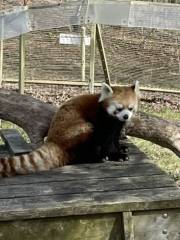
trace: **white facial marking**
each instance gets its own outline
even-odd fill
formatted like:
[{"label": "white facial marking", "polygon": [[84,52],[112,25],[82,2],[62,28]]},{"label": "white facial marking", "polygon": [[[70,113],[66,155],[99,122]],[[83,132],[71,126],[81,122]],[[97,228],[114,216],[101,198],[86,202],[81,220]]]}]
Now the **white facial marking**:
[{"label": "white facial marking", "polygon": [[130,104],[127,108],[123,108],[123,105],[119,103],[114,101],[115,102],[111,102],[111,104],[107,107],[107,111],[109,115],[110,115],[117,118],[119,120],[123,122],[129,121],[131,118],[133,114],[133,110],[131,110],[127,109],[129,108],[133,108],[134,106]]},{"label": "white facial marking", "polygon": [[109,114],[113,116],[115,111],[116,111],[116,106],[114,104],[110,104],[112,105],[108,106],[107,111]]},{"label": "white facial marking", "polygon": [[114,101],[112,102],[110,102],[112,103],[108,106],[107,111],[110,115],[115,116],[115,112],[118,108],[119,109],[123,108],[123,105],[118,103]]},{"label": "white facial marking", "polygon": [[132,104],[131,104],[127,107],[132,108],[135,106]]},{"label": "white facial marking", "polygon": [[125,122],[125,121],[129,121],[131,118],[133,114],[131,110],[130,112],[128,109],[123,109],[123,110],[117,113],[116,116],[119,120]]},{"label": "white facial marking", "polygon": [[115,102],[116,108],[119,109],[123,109],[123,105]]}]

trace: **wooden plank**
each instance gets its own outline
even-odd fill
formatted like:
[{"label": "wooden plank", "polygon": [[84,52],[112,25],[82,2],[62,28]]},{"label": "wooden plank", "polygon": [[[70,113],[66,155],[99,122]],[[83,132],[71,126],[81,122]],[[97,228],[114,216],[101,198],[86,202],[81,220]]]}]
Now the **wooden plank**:
[{"label": "wooden plank", "polygon": [[31,148],[30,146],[23,138],[19,133],[17,130],[13,129],[2,129],[4,130],[0,130],[0,134],[5,143],[8,147],[11,153],[15,155],[21,154],[23,153],[27,153],[33,150]]},{"label": "wooden plank", "polygon": [[35,174],[31,174],[24,176],[18,176],[11,178],[3,178],[0,182],[0,186],[7,185],[11,185],[16,184],[14,185],[29,183],[51,182],[60,181],[64,182],[65,181],[69,181],[89,179],[89,180],[94,179],[102,179],[128,177],[150,176],[157,175],[167,176],[162,170],[157,167],[152,166],[152,164],[138,164],[134,166],[124,165],[120,164],[118,165],[107,163],[102,164],[83,164],[79,165],[67,166],[57,169],[54,169],[49,171],[39,172]]},{"label": "wooden plank", "polygon": [[139,153],[135,152],[132,151],[134,150],[130,150],[129,156],[129,160],[122,163],[125,165],[134,165],[138,164],[142,163],[141,164],[145,163],[149,163],[153,164],[153,161],[148,158],[144,153],[140,153],[139,151]]},{"label": "wooden plank", "polygon": [[180,226],[180,209],[176,209],[177,210],[152,211],[148,211],[139,213],[139,212],[135,213],[133,217],[134,226],[135,240],[143,239],[150,240],[155,239],[162,240],[166,239],[175,240],[179,240],[180,238],[180,230],[179,232]]},{"label": "wooden plank", "polygon": [[130,152],[135,153],[143,153],[146,157],[146,154],[138,148],[135,144],[130,141],[128,141],[127,144],[129,148]]},{"label": "wooden plank", "polygon": [[82,180],[63,181],[59,182],[57,181],[51,182],[33,183],[29,183],[20,185],[12,185],[6,186],[8,185],[2,186],[1,184],[0,193],[0,199],[5,198],[17,198],[22,197],[54,195],[60,194],[64,195],[69,194],[79,194],[96,192],[117,191],[121,190],[121,192],[129,190],[142,189],[150,189],[161,188],[174,187],[176,186],[173,180],[166,176],[160,175],[154,175],[156,176],[129,177],[113,178],[103,179],[105,178],[99,179],[84,179],[82,185]]},{"label": "wooden plank", "polygon": [[5,198],[0,200],[0,221],[36,218],[53,217],[63,216],[82,215],[90,214],[107,213],[130,211],[137,211],[157,209],[161,209],[180,208],[180,189],[175,187],[171,188],[166,188],[166,192],[164,188],[150,189],[135,190],[111,192],[97,192],[81,194],[70,194],[62,195],[44,196],[40,196],[20,198],[15,198],[7,199]]},{"label": "wooden plank", "polygon": [[121,214],[107,214],[105,215],[93,215],[73,217],[56,218],[36,219],[37,220],[16,221],[5,223],[4,222],[0,223],[0,234],[4,240],[30,240],[34,239],[43,240],[123,240],[120,236],[120,232],[122,228],[121,223]]},{"label": "wooden plank", "polygon": [[123,215],[123,219],[124,233],[124,240],[134,240],[134,232],[133,227],[134,229],[133,222],[132,212],[123,212],[122,215]]}]

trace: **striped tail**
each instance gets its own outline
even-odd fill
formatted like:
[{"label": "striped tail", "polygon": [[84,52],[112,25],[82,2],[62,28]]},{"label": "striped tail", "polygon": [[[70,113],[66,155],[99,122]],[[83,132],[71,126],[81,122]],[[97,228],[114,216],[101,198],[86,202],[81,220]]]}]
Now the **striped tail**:
[{"label": "striped tail", "polygon": [[8,177],[20,174],[25,174],[48,170],[52,168],[56,168],[64,165],[65,164],[63,151],[55,144],[51,142],[44,143],[41,147],[34,151],[28,154],[24,154],[19,156],[15,156],[4,158],[0,158],[0,176],[4,177]]}]

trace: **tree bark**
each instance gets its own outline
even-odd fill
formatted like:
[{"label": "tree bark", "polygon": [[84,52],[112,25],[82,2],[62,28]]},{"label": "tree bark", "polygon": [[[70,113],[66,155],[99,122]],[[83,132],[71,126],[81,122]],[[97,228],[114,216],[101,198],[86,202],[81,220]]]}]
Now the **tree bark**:
[{"label": "tree bark", "polygon": [[[44,138],[47,134],[52,117],[57,109],[55,106],[45,103],[34,98],[30,96],[25,95],[21,95],[10,91],[0,90],[0,118],[14,123],[23,128],[28,135],[32,143],[37,146],[43,143]],[[171,121],[167,120],[141,112],[139,112],[132,120],[130,124],[128,125],[127,130],[128,135],[148,140],[161,146],[168,148],[173,151],[176,155],[180,157],[180,121]]]},{"label": "tree bark", "polygon": [[138,112],[138,113],[132,120],[127,129],[127,133],[128,135],[144,139],[150,141],[163,147],[168,148],[173,151],[176,155],[180,157],[180,121],[174,121],[166,120],[156,116],[144,113],[145,112]]},{"label": "tree bark", "polygon": [[25,130],[31,140],[32,144],[38,146],[43,143],[43,139],[47,134],[52,117],[57,109],[55,106],[45,103],[27,95],[21,95],[12,91],[0,90],[0,119],[6,120],[16,124]]}]

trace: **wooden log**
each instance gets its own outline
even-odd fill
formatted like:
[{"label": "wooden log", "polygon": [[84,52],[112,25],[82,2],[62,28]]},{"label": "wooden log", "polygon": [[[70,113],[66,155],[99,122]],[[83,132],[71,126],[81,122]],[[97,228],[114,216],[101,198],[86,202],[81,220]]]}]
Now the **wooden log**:
[{"label": "wooden log", "polygon": [[56,110],[56,107],[47,103],[44,103],[30,96],[25,95],[21,95],[17,93],[10,91],[2,90],[1,88],[0,93],[0,106],[1,104],[0,113],[0,119],[6,120],[16,124],[25,130],[25,131],[28,135],[32,143],[37,146],[43,143],[43,140],[46,135],[53,115]]},{"label": "wooden log", "polygon": [[[43,140],[47,133],[52,117],[57,109],[55,106],[45,103],[30,96],[24,96],[17,93],[13,93],[9,91],[0,90],[0,118],[5,120],[10,121],[18,125],[24,129],[30,138],[31,142],[36,145],[42,144]],[[159,145],[170,149],[178,156],[180,156],[180,121],[172,121],[163,119],[159,117],[153,116],[145,113],[139,112],[132,120],[131,124],[127,128],[127,134],[136,137],[148,140]]]},{"label": "wooden log", "polygon": [[128,127],[127,130],[127,134],[135,137],[142,138],[142,139],[150,141],[163,147],[168,148],[173,151],[176,155],[180,157],[180,121],[172,121],[168,120],[152,115],[141,112],[139,112],[133,119],[131,123]]}]

